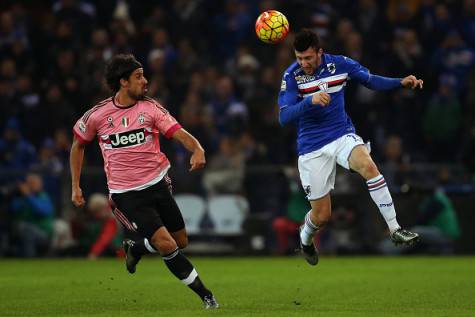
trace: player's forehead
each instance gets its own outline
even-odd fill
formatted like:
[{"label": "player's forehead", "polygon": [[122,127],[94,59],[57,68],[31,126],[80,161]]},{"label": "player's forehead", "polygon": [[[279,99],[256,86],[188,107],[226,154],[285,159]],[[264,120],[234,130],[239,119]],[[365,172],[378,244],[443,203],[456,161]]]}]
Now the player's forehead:
[{"label": "player's forehead", "polygon": [[295,52],[296,57],[300,58],[311,57],[316,55],[317,54],[317,50],[313,47],[309,47],[307,50],[301,52],[301,51],[294,50],[296,51]]},{"label": "player's forehead", "polygon": [[131,76],[135,76],[134,77],[137,75],[143,75],[144,71],[143,72],[143,68],[138,68],[134,70],[131,74]]}]

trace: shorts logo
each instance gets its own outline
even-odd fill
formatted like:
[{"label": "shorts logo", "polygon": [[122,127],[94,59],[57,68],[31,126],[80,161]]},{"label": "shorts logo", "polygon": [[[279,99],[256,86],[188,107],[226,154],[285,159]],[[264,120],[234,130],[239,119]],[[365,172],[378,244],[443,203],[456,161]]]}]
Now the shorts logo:
[{"label": "shorts logo", "polygon": [[379,207],[391,207],[393,204],[393,202],[389,202],[391,203],[383,203],[379,204]]},{"label": "shorts logo", "polygon": [[304,190],[308,198],[310,196],[311,192],[311,187],[312,186],[308,185],[304,187]]},{"label": "shorts logo", "polygon": [[79,127],[78,125],[80,131],[83,133],[86,133],[86,126],[84,122],[82,121],[80,121],[79,123]]},{"label": "shorts logo", "polygon": [[353,134],[347,134],[347,137],[351,138],[356,142],[357,142],[361,139],[360,138]]},{"label": "shorts logo", "polygon": [[142,128],[143,129],[138,129],[116,134],[112,134],[108,136],[108,141],[107,137],[103,137],[104,141],[106,147],[117,148],[127,147],[146,143],[146,130]]}]

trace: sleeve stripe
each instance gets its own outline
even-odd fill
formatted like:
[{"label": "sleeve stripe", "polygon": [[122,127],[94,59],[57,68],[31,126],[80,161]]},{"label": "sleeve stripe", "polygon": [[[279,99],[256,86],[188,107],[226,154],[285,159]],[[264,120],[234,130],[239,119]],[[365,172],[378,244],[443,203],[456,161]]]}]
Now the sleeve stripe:
[{"label": "sleeve stripe", "polygon": [[81,144],[87,144],[91,142],[86,140],[73,128],[73,133]]},{"label": "sleeve stripe", "polygon": [[179,129],[183,127],[178,123],[177,123],[174,125],[170,128],[169,128],[165,134],[165,137],[169,139],[173,136],[173,134]]}]

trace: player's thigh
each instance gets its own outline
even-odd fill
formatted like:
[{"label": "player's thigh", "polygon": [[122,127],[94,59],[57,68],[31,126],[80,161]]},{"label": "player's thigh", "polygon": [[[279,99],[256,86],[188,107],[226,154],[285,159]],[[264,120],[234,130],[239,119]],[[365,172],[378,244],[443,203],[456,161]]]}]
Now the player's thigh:
[{"label": "player's thigh", "polygon": [[354,160],[356,153],[360,153],[364,151],[369,155],[369,145],[365,144],[361,137],[355,134],[347,134],[343,136],[338,140],[338,147],[336,156],[337,162],[339,165],[347,169],[353,168],[351,167],[355,166],[351,164],[351,161]]},{"label": "player's thigh", "polygon": [[178,206],[174,198],[171,193],[169,184],[163,181],[159,183],[156,194],[156,209],[157,209],[165,227],[166,227],[168,231],[172,233],[181,231],[185,233],[187,231],[182,231],[185,227],[184,219]]},{"label": "player's thigh", "polygon": [[298,166],[301,182],[309,201],[316,200],[325,196],[334,188],[336,169],[336,165],[335,156],[326,153],[322,151],[316,151],[300,156],[298,162]]},{"label": "player's thigh", "polygon": [[114,204],[113,212],[116,218],[127,230],[135,232],[148,239],[151,239],[154,234],[159,228],[163,226],[163,222],[155,207],[155,203],[153,197],[147,193],[139,191],[133,191],[119,194],[112,194],[111,198]]}]

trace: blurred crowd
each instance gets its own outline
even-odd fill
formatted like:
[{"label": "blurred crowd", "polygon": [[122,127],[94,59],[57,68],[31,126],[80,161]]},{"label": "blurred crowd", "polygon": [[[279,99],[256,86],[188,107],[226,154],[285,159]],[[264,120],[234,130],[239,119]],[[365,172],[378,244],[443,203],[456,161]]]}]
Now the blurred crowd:
[{"label": "blurred crowd", "polygon": [[[475,0],[356,0],[285,1],[281,0],[203,0],[147,1],[116,0],[94,1],[78,0],[32,1],[6,1],[0,3],[0,171],[40,171],[49,175],[59,175],[68,169],[68,156],[74,122],[94,104],[110,95],[102,80],[105,62],[116,53],[133,53],[142,63],[149,82],[149,95],[164,105],[205,147],[209,164],[204,173],[191,176],[187,173],[188,158],[186,150],[171,142],[163,142],[162,148],[172,162],[176,190],[209,195],[223,193],[243,193],[251,203],[251,209],[276,214],[293,199],[286,175],[271,166],[295,165],[295,132],[293,127],[279,127],[277,100],[282,73],[294,60],[292,48],[293,32],[303,27],[312,28],[321,36],[325,53],[348,55],[379,75],[401,77],[412,74],[424,79],[424,91],[398,90],[380,93],[349,83],[346,94],[347,110],[361,136],[372,142],[372,152],[393,190],[408,181],[400,177],[414,164],[449,164],[461,170],[457,182],[475,182]],[[259,42],[254,33],[254,22],[259,13],[268,9],[276,9],[287,15],[292,32],[280,45],[269,45]],[[61,183],[45,180],[45,186],[57,209],[62,207],[58,193]],[[102,158],[96,146],[90,146],[86,152],[87,166],[102,166]],[[0,185],[5,187],[25,181],[0,174]]]}]

